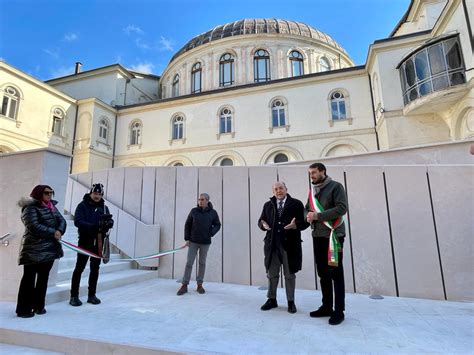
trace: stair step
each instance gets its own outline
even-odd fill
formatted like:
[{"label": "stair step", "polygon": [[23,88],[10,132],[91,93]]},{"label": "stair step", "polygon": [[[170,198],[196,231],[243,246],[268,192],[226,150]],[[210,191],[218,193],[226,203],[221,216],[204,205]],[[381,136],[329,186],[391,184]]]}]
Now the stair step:
[{"label": "stair step", "polygon": [[[68,269],[75,266],[77,258],[76,253],[65,253],[65,256],[59,260],[59,264],[58,266],[59,270],[66,269]],[[117,259],[121,259],[123,257],[119,254],[111,254],[110,257],[111,260]]]},{"label": "stair step", "polygon": [[[158,272],[155,270],[151,270],[130,269],[126,270],[118,271],[110,273],[100,274],[97,289],[97,293],[107,290],[130,284],[137,283],[153,279],[158,277]],[[56,283],[56,286],[48,287],[46,299],[47,304],[68,300],[70,297],[70,281]],[[85,297],[87,296],[88,281],[88,277],[83,276],[81,279],[80,296]]]},{"label": "stair step", "polygon": [[[124,270],[133,269],[133,262],[111,262],[109,263],[100,265],[100,274],[110,273]],[[71,280],[73,271],[74,271],[74,267],[69,268],[59,268],[57,276],[56,282],[61,282]],[[90,268],[86,267],[81,276],[88,277],[90,272]]]}]

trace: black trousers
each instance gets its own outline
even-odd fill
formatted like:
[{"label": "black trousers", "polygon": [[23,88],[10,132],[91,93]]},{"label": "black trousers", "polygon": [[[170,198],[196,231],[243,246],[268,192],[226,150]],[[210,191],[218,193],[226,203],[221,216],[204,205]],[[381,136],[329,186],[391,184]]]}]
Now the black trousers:
[{"label": "black trousers", "polygon": [[[71,297],[78,297],[79,295],[80,282],[82,273],[86,267],[89,256],[77,253],[77,259],[71,282]],[[99,271],[101,259],[90,257],[90,271],[88,283],[88,296],[95,296],[96,292],[99,275]],[[98,254],[98,246],[96,240],[85,240],[79,239],[78,246],[87,250],[93,253]]]},{"label": "black trousers", "polygon": [[31,311],[42,310],[45,306],[45,299],[50,271],[54,263],[54,260],[46,262],[34,264],[24,265],[24,272],[20,284],[18,295],[16,311],[17,315],[23,315],[33,312]]},{"label": "black trousers", "polygon": [[[333,299],[334,301],[334,312],[343,312],[345,309],[345,289],[343,263],[343,252],[342,250],[338,253],[339,263],[337,267],[331,266],[328,265],[328,256],[329,238],[321,237],[313,237],[313,248],[314,258],[316,265],[317,273],[320,279],[321,290],[322,294],[322,303],[323,307],[333,309]],[[342,247],[343,245],[344,237],[338,237]],[[334,298],[333,295],[333,287],[334,289]]]}]

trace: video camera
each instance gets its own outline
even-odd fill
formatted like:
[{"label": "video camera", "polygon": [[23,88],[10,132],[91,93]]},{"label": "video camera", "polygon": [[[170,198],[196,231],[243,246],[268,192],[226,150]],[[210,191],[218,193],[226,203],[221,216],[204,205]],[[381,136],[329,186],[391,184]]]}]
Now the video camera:
[{"label": "video camera", "polygon": [[114,223],[113,217],[112,214],[105,214],[100,216],[99,225],[99,231],[103,233],[106,233],[113,227]]}]

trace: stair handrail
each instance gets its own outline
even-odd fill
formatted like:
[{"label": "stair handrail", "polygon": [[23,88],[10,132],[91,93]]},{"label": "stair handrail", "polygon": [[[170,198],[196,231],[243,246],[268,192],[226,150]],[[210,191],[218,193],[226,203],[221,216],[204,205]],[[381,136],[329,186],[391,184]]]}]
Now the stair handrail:
[{"label": "stair handrail", "polygon": [[[115,232],[118,236],[119,230],[119,224],[118,217],[122,215],[126,215],[126,218],[130,218],[136,223],[144,227],[153,227],[157,228],[158,232],[157,240],[158,248],[159,250],[159,240],[160,224],[149,224],[145,223],[139,219],[127,212],[123,209],[106,199],[104,200],[109,209],[119,211],[117,216],[114,216],[115,222],[114,226]],[[67,185],[71,187],[71,191],[66,190],[66,194],[70,194],[70,199],[72,204],[73,191],[74,189],[74,184],[77,184],[81,187],[87,192],[90,188],[90,187],[75,179],[71,175],[67,178],[70,179],[72,183]],[[143,255],[130,255],[130,251],[127,250],[118,243],[114,243],[113,238],[110,238],[110,243],[116,247],[119,251],[128,256],[135,257]],[[141,266],[158,266],[157,259],[152,260],[136,261]],[[137,228],[134,229],[133,236],[133,242],[136,247],[137,240]],[[65,211],[73,216],[70,210],[73,206],[65,206],[64,209]]]}]

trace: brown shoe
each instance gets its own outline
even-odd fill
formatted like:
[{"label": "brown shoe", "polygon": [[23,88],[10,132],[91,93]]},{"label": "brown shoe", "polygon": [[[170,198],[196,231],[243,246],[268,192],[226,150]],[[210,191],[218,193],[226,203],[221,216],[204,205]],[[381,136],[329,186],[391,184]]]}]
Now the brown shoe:
[{"label": "brown shoe", "polygon": [[177,291],[177,295],[179,296],[183,295],[188,292],[188,290],[187,285],[183,284],[179,290]]},{"label": "brown shoe", "polygon": [[197,292],[200,294],[204,294],[205,293],[205,289],[203,288],[202,284],[198,284],[197,288]]}]

